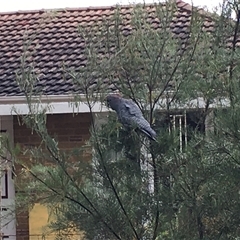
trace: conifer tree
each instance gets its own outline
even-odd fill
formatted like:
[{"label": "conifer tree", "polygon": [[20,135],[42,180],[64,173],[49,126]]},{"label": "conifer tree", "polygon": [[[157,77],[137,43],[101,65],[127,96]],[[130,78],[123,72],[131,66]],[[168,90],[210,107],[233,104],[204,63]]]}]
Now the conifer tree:
[{"label": "conifer tree", "polygon": [[[59,238],[65,239],[69,230],[84,231],[86,239],[222,239],[238,239],[240,218],[239,211],[239,141],[240,137],[239,114],[239,50],[237,46],[239,23],[239,17],[237,5],[231,2],[225,2],[220,15],[198,11],[193,7],[187,31],[188,36],[183,39],[175,37],[170,27],[176,12],[176,3],[170,2],[155,4],[152,19],[158,19],[161,28],[155,29],[148,17],[148,7],[144,5],[134,5],[130,25],[131,32],[125,32],[120,28],[126,19],[120,13],[120,9],[116,8],[115,17],[101,26],[99,39],[93,37],[95,29],[90,30],[87,26],[81,26],[78,33],[85,39],[88,64],[84,69],[66,70],[76,85],[85,92],[85,101],[92,115],[91,139],[88,144],[92,150],[92,162],[86,163],[82,154],[86,147],[67,152],[60,149],[56,139],[49,135],[46,126],[46,109],[41,110],[32,100],[36,77],[30,72],[23,77],[19,75],[17,80],[22,88],[28,101],[30,113],[21,120],[40,135],[45,147],[28,149],[26,153],[31,157],[31,164],[20,163],[25,171],[23,175],[26,180],[24,203],[32,204],[37,200],[49,207],[55,217],[55,221],[51,222],[49,229],[59,231]],[[97,126],[92,109],[97,100],[103,102],[108,91],[101,81],[96,81],[96,77],[109,80],[107,84],[118,90],[123,96],[136,102],[157,133],[157,142],[150,142],[143,136],[133,131],[129,134],[118,121],[115,113],[110,112],[104,124]],[[235,9],[237,13],[237,21],[230,18],[231,12]],[[100,55],[98,50],[105,45],[105,52]],[[72,157],[77,160],[74,165],[68,160]],[[76,104],[83,100],[76,94]],[[206,25],[209,21],[213,23],[211,30]]]}]

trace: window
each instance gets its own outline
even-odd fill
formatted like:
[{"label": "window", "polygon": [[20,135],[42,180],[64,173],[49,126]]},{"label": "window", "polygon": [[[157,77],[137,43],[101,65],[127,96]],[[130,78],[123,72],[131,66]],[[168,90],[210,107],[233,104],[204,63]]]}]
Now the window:
[{"label": "window", "polygon": [[162,112],[158,113],[156,118],[158,119],[156,122],[156,127],[162,129],[167,129],[169,133],[169,134],[173,134],[174,140],[178,142],[179,150],[182,152],[187,145],[188,141],[190,141],[191,137],[192,137],[194,132],[203,133],[205,133],[205,119],[202,114],[201,110],[183,110],[181,111],[177,110],[175,111],[171,111],[168,113],[164,113]]},{"label": "window", "polygon": [[2,149],[0,161],[1,171],[0,175],[1,185],[1,202],[0,206],[1,222],[0,231],[2,234],[2,239],[16,240],[16,233],[15,210],[15,191],[13,179],[12,162],[11,156],[8,152],[4,150],[5,136],[10,142],[13,138],[13,125],[12,116],[0,116],[0,133],[3,140],[1,143],[1,149]]}]

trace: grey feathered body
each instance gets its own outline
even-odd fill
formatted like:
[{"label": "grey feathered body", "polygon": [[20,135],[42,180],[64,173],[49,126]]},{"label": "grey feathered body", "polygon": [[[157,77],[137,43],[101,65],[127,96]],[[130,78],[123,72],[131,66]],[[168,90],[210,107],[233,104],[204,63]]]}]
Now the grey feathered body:
[{"label": "grey feathered body", "polygon": [[119,97],[113,97],[113,101],[109,101],[109,104],[113,110],[115,110],[118,116],[120,122],[126,127],[137,128],[145,134],[151,139],[156,141],[156,133],[151,127],[149,123],[144,117],[140,109],[139,108],[132,100],[126,99]]}]

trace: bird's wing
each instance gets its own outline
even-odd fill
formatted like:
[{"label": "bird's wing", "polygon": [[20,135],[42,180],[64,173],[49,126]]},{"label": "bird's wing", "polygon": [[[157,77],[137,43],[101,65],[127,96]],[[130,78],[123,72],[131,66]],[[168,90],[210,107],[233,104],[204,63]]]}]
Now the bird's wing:
[{"label": "bird's wing", "polygon": [[131,100],[127,100],[124,102],[124,106],[126,110],[127,111],[132,115],[136,116],[137,117],[142,117],[142,113],[138,106]]},{"label": "bird's wing", "polygon": [[156,141],[156,133],[151,127],[148,121],[144,118],[142,113],[139,107],[131,100],[125,100],[123,104],[124,108],[123,112],[127,112],[128,113],[127,115],[123,114],[120,115],[122,115],[121,120],[121,122],[125,125],[133,126],[134,125],[141,131],[145,134],[151,139],[155,141]]}]

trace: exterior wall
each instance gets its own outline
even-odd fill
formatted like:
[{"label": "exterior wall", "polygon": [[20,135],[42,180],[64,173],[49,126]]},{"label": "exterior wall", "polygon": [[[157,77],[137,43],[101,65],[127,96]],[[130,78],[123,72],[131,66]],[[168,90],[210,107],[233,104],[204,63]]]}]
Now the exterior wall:
[{"label": "exterior wall", "polygon": [[[76,115],[70,114],[56,114],[47,116],[47,128],[49,132],[52,136],[56,136],[58,140],[60,148],[67,150],[82,146],[89,139],[90,135],[89,131],[91,123],[91,117],[90,113],[81,113]],[[37,203],[29,213],[24,213],[17,211],[17,240],[33,240],[42,239],[42,235],[41,235],[43,227],[47,223],[48,215],[47,209]],[[40,142],[40,138],[34,133],[24,125],[19,124],[18,117],[14,116],[13,120],[14,136],[14,143],[19,144],[22,146],[37,146]],[[54,238],[48,237],[44,239],[49,240]],[[85,158],[90,160],[91,156],[90,155]],[[16,170],[17,174],[20,170],[19,168]],[[23,160],[28,161],[28,158]]]},{"label": "exterior wall", "polygon": [[[0,172],[1,178],[1,199],[0,203],[1,209],[0,214],[1,212],[0,221],[0,232],[2,233],[3,239],[16,240],[16,228],[15,205],[15,191],[12,170],[12,160],[10,154],[6,153],[7,161],[0,161],[1,167],[1,174]],[[13,139],[13,116],[0,116],[0,126],[1,134],[6,134],[11,142]]]}]

